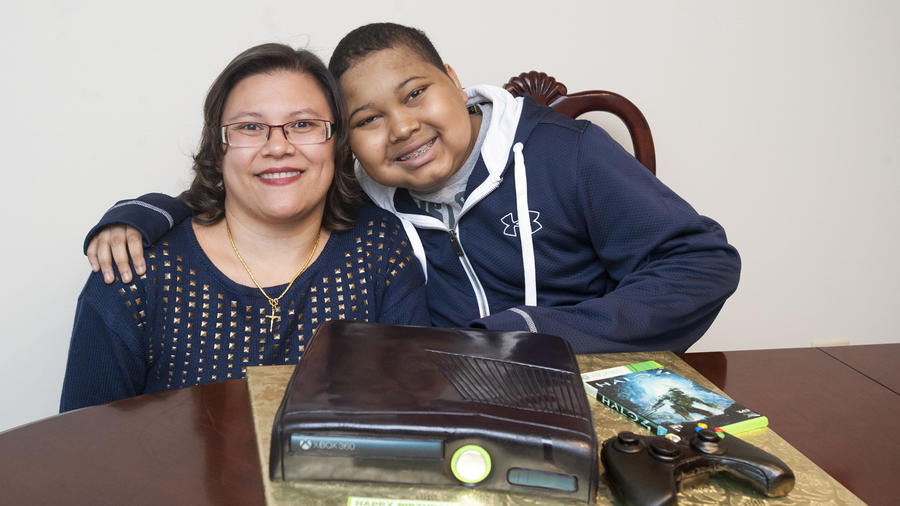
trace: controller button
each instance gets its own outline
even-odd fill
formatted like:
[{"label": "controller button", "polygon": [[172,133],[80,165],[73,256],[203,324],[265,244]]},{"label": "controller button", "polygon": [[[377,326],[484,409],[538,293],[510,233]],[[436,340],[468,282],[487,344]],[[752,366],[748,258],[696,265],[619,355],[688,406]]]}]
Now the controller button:
[{"label": "controller button", "polygon": [[709,443],[713,443],[718,442],[720,438],[717,433],[712,430],[707,429],[703,429],[697,432],[697,436],[701,441]]},{"label": "controller button", "polygon": [[619,433],[617,437],[619,443],[626,445],[634,445],[639,444],[639,440],[637,436],[631,432],[625,431]]},{"label": "controller button", "polygon": [[727,443],[714,431],[707,429],[703,429],[697,433],[695,437],[691,441],[691,446],[704,454],[713,455],[722,455],[727,449]]},{"label": "controller button", "polygon": [[673,460],[680,455],[680,450],[676,444],[669,440],[664,438],[660,438],[650,441],[650,447],[651,453],[659,460]]},{"label": "controller button", "polygon": [[640,438],[632,432],[624,431],[619,433],[612,445],[616,450],[623,453],[632,454],[641,452],[644,446]]}]

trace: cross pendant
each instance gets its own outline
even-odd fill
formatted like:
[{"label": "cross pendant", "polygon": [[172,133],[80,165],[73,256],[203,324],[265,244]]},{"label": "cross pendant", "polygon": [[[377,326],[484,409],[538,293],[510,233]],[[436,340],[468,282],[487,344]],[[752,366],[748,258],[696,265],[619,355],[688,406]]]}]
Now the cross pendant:
[{"label": "cross pendant", "polygon": [[276,312],[280,310],[277,304],[272,304],[272,313],[264,316],[270,320],[270,333],[272,332],[275,321],[280,321],[280,316],[276,315]]}]

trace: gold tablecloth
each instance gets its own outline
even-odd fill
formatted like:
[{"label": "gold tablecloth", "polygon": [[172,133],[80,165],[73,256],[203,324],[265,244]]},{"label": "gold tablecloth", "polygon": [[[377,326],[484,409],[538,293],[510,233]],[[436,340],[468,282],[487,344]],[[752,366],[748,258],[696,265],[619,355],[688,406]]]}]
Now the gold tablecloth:
[{"label": "gold tablecloth", "polygon": [[[268,475],[270,442],[273,420],[295,366],[248,367],[247,377],[267,504],[271,506],[294,504],[312,504],[335,505],[348,504],[348,497],[382,498],[401,500],[436,501],[456,503],[462,505],[476,504],[497,505],[529,505],[560,504],[559,500],[533,495],[507,494],[461,487],[429,488],[341,482],[305,483],[270,481]],[[679,505],[716,504],[742,505],[751,504],[793,505],[798,504],[834,505],[865,504],[844,487],[770,429],[761,429],[741,434],[741,438],[777,456],[793,469],[797,484],[787,497],[772,499],[765,498],[736,481],[713,475],[707,484],[679,493]],[[725,394],[670,351],[633,353],[582,355],[577,358],[582,372],[649,360],[654,360],[714,391]],[[641,431],[638,426],[624,417],[592,400],[590,404],[598,438],[601,442],[623,430]],[[622,504],[612,494],[605,482],[601,478],[597,499],[597,504]]]}]

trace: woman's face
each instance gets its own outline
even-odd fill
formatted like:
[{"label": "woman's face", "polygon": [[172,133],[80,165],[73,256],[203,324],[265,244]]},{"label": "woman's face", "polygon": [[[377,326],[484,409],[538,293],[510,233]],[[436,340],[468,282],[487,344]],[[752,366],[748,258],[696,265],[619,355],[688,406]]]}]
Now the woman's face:
[{"label": "woman's face", "polygon": [[[228,216],[277,224],[312,218],[321,219],[327,192],[332,182],[334,173],[334,138],[318,144],[293,145],[286,140],[281,128],[271,128],[268,141],[260,147],[243,147],[227,146],[221,167],[226,191],[225,207]],[[326,98],[313,78],[307,74],[291,71],[277,71],[272,73],[254,75],[243,79],[234,86],[227,98],[221,120],[222,125],[243,122],[277,125],[304,119],[334,120]]]}]

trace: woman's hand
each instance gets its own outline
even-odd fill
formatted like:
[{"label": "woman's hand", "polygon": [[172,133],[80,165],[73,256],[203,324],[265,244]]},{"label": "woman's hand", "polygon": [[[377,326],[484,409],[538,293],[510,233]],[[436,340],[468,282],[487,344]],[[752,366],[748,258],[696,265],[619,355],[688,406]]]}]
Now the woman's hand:
[{"label": "woman's hand", "polygon": [[123,282],[130,283],[133,275],[129,264],[129,253],[136,275],[143,275],[146,271],[141,234],[133,227],[122,224],[114,224],[104,228],[91,239],[86,253],[93,272],[102,271],[104,281],[109,284],[116,280],[113,268],[114,261]]}]

